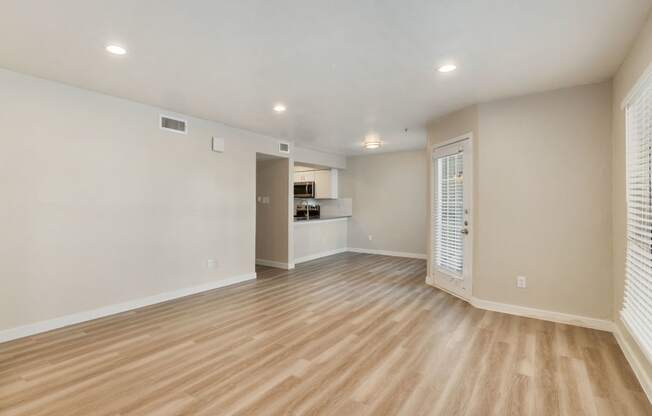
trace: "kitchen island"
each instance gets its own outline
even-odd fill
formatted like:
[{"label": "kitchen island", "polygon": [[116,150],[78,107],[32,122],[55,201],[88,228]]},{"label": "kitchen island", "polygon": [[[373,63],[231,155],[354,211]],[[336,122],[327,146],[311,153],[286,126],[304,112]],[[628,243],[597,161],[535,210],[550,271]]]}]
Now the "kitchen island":
[{"label": "kitchen island", "polygon": [[351,216],[322,216],[321,218],[294,220],[294,263],[296,264],[326,256],[343,252],[347,250],[348,234],[348,221]]}]

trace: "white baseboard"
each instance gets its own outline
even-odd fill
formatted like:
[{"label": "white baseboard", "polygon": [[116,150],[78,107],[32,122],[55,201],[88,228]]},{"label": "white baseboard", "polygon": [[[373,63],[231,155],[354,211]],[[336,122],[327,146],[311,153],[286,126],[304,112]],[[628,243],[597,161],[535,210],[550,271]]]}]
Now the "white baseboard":
[{"label": "white baseboard", "polygon": [[262,259],[256,259],[256,264],[259,265],[290,270],[294,268],[294,264],[292,263],[279,262],[270,260]]},{"label": "white baseboard", "polygon": [[652,377],[643,369],[645,368],[634,352],[631,344],[625,338],[619,325],[614,324],[614,335],[625,357],[632,368],[637,378],[649,401],[652,402]]},{"label": "white baseboard", "polygon": [[510,304],[500,303],[472,297],[470,303],[475,307],[486,310],[549,321],[578,326],[594,329],[612,332],[614,325],[612,321],[552,311]]},{"label": "white baseboard", "polygon": [[583,327],[611,332],[614,332],[615,325],[612,321],[553,311],[491,301],[486,300],[475,297],[468,299],[462,297],[451,293],[435,284],[432,278],[426,275],[425,283],[468,302],[473,306],[480,309],[509,314],[512,315],[532,318],[542,320]]},{"label": "white baseboard", "polygon": [[317,259],[319,258],[328,256],[342,253],[348,251],[347,248],[339,248],[341,249],[337,249],[318,253],[298,258],[295,259],[294,264],[297,264]]},{"label": "white baseboard", "polygon": [[351,252],[368,254],[372,254],[389,256],[409,258],[422,259],[428,259],[426,254],[403,252],[392,251],[382,250],[368,249],[358,248],[348,248],[347,251]]},{"label": "white baseboard", "polygon": [[[339,249],[322,252],[307,256],[297,258],[292,265],[293,269],[295,264],[297,264],[340,253],[346,252],[350,252],[381,255],[399,257],[422,259],[427,259],[427,255],[414,253],[378,250],[355,248],[343,248]],[[276,265],[271,267],[277,267]]]},{"label": "white baseboard", "polygon": [[64,316],[49,320],[0,331],[0,343],[41,333],[83,322],[92,320],[163,302],[190,295],[234,284],[256,279],[256,273],[235,276],[196,286],[163,293],[118,304],[111,305],[92,310],[77,313]]}]

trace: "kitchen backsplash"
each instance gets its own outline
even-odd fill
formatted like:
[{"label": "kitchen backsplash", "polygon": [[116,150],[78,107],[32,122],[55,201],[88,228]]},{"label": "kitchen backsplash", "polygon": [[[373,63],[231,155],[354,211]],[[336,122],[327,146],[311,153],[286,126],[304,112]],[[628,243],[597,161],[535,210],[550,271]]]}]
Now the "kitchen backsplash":
[{"label": "kitchen backsplash", "polygon": [[321,215],[322,217],[341,216],[352,216],[352,198],[339,198],[341,199],[325,200],[320,200]]}]

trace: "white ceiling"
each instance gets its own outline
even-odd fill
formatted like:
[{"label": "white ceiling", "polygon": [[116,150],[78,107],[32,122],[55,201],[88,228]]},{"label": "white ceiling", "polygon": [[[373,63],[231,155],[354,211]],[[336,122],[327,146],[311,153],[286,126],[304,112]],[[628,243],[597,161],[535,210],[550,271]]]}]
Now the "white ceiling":
[{"label": "white ceiling", "polygon": [[[474,102],[608,79],[615,72],[645,19],[652,0],[358,0],[354,1],[274,0],[116,0],[99,2],[86,0],[2,0],[0,18],[0,66],[11,69],[294,141],[304,146],[346,154],[361,153],[360,144],[367,133],[376,132],[385,142],[384,151],[424,147],[424,125],[429,119]],[[119,43],[129,50],[125,57],[110,56],[103,48],[109,43]],[[459,70],[443,75],[434,69],[445,62],[457,63]],[[283,115],[273,113],[272,106],[280,100],[289,108]]]}]

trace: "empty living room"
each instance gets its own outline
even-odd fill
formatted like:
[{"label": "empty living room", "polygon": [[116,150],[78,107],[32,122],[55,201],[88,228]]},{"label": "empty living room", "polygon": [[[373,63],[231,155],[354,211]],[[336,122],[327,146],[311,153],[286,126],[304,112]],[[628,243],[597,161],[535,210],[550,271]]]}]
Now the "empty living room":
[{"label": "empty living room", "polygon": [[652,416],[652,0],[462,0],[264,1],[4,0],[0,18],[0,416],[257,415],[400,416]]}]

